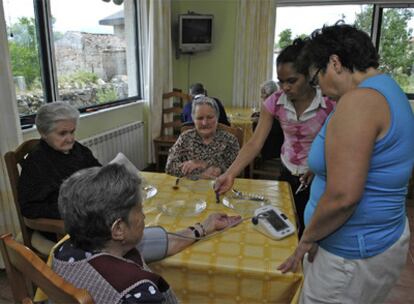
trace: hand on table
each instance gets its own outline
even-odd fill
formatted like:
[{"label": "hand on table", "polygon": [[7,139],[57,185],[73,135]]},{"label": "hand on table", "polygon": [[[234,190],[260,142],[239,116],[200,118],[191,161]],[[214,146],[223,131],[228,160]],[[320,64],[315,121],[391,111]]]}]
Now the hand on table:
[{"label": "hand on table", "polygon": [[232,176],[226,173],[225,173],[221,175],[215,180],[214,189],[214,191],[220,193],[218,194],[222,194],[228,191],[232,188],[234,181],[235,178]]},{"label": "hand on table", "polygon": [[301,240],[298,245],[298,246],[292,255],[281,264],[277,269],[284,273],[291,271],[292,272],[296,272],[297,269],[299,264],[301,263],[303,258],[306,253],[308,253],[308,260],[309,262],[313,262],[313,261],[318,249],[318,244],[313,242],[306,242],[302,240]]},{"label": "hand on table", "polygon": [[207,168],[207,163],[203,161],[199,160],[191,160],[183,162],[181,170],[184,176],[191,174],[193,171],[200,168],[203,169]]},{"label": "hand on table", "polygon": [[201,178],[210,179],[214,179],[220,175],[221,173],[221,169],[219,167],[211,166],[210,166],[201,174]]},{"label": "hand on table", "polygon": [[207,219],[202,222],[202,224],[206,232],[206,236],[216,231],[225,229],[225,228],[233,226],[238,225],[242,220],[240,215],[234,216],[228,216],[227,214],[223,213],[213,213],[209,215]]}]

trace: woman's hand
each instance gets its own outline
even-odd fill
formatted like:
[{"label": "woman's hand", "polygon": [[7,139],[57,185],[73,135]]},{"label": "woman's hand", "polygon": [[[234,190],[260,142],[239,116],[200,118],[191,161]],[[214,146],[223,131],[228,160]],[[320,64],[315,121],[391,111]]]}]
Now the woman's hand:
[{"label": "woman's hand", "polygon": [[207,168],[208,164],[206,162],[199,160],[191,160],[183,162],[181,170],[184,176],[191,174],[193,171],[200,168],[203,169]]},{"label": "woman's hand", "polygon": [[307,186],[310,186],[308,185],[312,182],[314,175],[315,174],[311,171],[307,171],[306,173],[301,176],[300,175],[299,181],[300,179],[301,184],[303,184]]},{"label": "woman's hand", "polygon": [[221,169],[219,167],[211,166],[210,166],[201,174],[201,178],[211,179],[215,179],[217,177],[221,174]]},{"label": "woman's hand", "polygon": [[214,191],[220,193],[218,194],[222,194],[230,190],[233,185],[235,177],[225,172],[225,173],[221,175],[215,180],[214,187]]},{"label": "woman's hand", "polygon": [[216,231],[225,229],[225,228],[237,225],[242,221],[240,215],[234,216],[228,216],[227,214],[223,213],[213,213],[208,216],[208,218],[201,223],[205,230],[206,235],[208,235]]},{"label": "woman's hand", "polygon": [[301,263],[303,258],[306,253],[308,253],[308,260],[309,262],[313,262],[313,261],[318,249],[318,244],[313,242],[308,242],[301,240],[298,245],[298,246],[293,254],[280,265],[277,269],[284,273],[291,271],[292,272],[296,272],[297,269],[299,264]]}]

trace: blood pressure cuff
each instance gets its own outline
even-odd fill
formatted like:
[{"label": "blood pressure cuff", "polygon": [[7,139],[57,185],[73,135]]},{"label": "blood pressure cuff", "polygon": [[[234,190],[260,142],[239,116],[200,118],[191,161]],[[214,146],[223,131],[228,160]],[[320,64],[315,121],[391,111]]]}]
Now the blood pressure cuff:
[{"label": "blood pressure cuff", "polygon": [[144,230],[143,237],[139,244],[138,243],[137,248],[142,255],[145,262],[148,263],[154,262],[162,259],[166,257],[168,249],[168,235],[165,229],[159,226],[152,227],[146,227]]}]

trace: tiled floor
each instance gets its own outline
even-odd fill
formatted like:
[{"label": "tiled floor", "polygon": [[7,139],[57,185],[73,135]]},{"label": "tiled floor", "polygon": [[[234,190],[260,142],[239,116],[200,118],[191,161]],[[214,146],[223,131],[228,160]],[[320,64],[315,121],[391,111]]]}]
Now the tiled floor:
[{"label": "tiled floor", "polygon": [[[414,303],[414,294],[413,290],[414,286],[414,199],[410,199],[412,200],[407,200],[407,210],[410,223],[411,235],[410,245],[410,249],[409,254],[407,258],[407,263],[405,268],[401,275],[400,279],[389,295],[386,304],[397,304]],[[13,303],[11,291],[7,281],[7,277],[4,270],[0,270],[0,304],[9,304]]]}]

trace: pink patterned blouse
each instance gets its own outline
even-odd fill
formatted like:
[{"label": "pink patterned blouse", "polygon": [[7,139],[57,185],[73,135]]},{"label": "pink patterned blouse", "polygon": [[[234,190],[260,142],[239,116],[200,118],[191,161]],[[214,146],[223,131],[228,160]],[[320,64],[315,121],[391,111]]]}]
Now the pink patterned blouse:
[{"label": "pink patterned blouse", "polygon": [[275,118],[279,120],[284,133],[284,142],[281,151],[281,159],[283,163],[293,175],[299,175],[305,173],[308,169],[307,158],[312,142],[324,123],[327,117],[333,110],[336,103],[327,97],[323,97],[321,92],[318,88],[316,94],[311,104],[302,114],[299,118],[298,118],[293,104],[282,91],[278,91],[267,98],[264,102],[265,107]]}]

